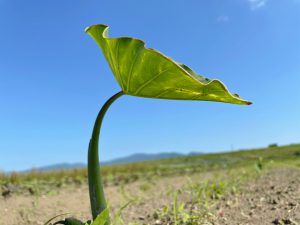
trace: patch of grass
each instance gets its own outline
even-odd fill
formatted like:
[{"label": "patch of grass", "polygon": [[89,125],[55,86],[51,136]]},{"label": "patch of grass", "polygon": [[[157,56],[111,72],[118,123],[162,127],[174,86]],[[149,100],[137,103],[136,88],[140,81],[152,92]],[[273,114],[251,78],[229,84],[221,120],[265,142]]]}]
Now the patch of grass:
[{"label": "patch of grass", "polygon": [[[153,217],[158,224],[187,225],[213,225],[215,216],[212,212],[214,207],[228,194],[237,194],[242,184],[243,184],[260,175],[252,165],[249,166],[245,166],[238,168],[230,169],[226,172],[222,171],[215,172],[213,178],[206,180],[198,181],[192,180],[178,190],[171,192],[173,195],[173,201],[170,205],[166,205],[160,209],[157,209]],[[147,225],[154,224],[152,223],[147,223]]]}]

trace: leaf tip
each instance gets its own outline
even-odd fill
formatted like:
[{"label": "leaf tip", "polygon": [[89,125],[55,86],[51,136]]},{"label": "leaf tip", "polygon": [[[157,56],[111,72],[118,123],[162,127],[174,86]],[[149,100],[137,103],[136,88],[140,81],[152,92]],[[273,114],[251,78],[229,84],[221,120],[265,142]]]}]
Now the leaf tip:
[{"label": "leaf tip", "polygon": [[89,30],[90,30],[91,26],[86,27],[84,30],[87,34]]},{"label": "leaf tip", "polygon": [[108,25],[102,24],[97,24],[93,25],[86,27],[84,31],[87,33],[89,33],[92,28],[96,27],[100,27],[104,30],[106,30],[108,27]]}]

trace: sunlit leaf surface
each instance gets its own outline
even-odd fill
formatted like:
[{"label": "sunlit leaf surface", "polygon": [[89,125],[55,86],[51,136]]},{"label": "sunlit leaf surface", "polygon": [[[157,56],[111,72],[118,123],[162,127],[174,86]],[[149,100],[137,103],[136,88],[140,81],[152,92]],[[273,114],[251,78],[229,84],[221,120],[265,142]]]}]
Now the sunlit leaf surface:
[{"label": "sunlit leaf surface", "polygon": [[145,43],[141,40],[128,37],[112,38],[108,38],[108,27],[105,25],[95,25],[87,28],[86,32],[94,38],[101,48],[104,55],[117,81],[125,94],[142,97],[165,99],[190,100],[215,101],[239,104],[252,104],[242,99],[237,95],[229,92],[223,83],[218,80],[211,80],[197,74],[187,66],[176,62],[170,58],[155,50],[145,47]]}]

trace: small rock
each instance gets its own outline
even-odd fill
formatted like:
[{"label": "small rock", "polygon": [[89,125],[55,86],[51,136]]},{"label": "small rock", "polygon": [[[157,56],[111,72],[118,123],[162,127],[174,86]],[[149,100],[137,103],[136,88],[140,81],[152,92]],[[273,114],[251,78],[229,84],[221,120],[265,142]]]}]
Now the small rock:
[{"label": "small rock", "polygon": [[162,221],[158,220],[156,220],[155,223],[155,225],[161,225],[162,223]]},{"label": "small rock", "polygon": [[139,216],[138,219],[140,220],[144,220],[146,219],[142,216]]},{"label": "small rock", "polygon": [[297,206],[296,205],[296,204],[291,202],[287,204],[291,207]]},{"label": "small rock", "polygon": [[159,217],[158,213],[156,212],[153,213],[153,218],[157,220]]},{"label": "small rock", "polygon": [[29,187],[28,190],[31,195],[34,195],[35,193],[36,192],[32,189],[34,188]]},{"label": "small rock", "polygon": [[10,196],[11,192],[11,191],[7,189],[8,190],[3,190],[2,192],[2,196],[5,197],[5,198]]},{"label": "small rock", "polygon": [[275,225],[297,225],[297,223],[296,223],[290,219],[275,219],[275,220],[271,222]]}]

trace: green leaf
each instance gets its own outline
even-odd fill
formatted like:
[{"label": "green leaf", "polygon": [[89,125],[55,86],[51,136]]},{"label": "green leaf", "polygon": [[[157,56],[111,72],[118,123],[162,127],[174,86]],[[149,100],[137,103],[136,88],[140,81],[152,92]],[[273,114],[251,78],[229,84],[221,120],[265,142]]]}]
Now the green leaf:
[{"label": "green leaf", "polygon": [[122,214],[123,210],[129,206],[130,204],[134,202],[134,200],[132,200],[128,202],[119,209],[116,214],[114,220],[113,225],[117,225],[124,224],[123,220],[122,219]]},{"label": "green leaf", "polygon": [[75,218],[66,218],[64,222],[65,225],[84,225],[86,224],[81,221]]},{"label": "green leaf", "polygon": [[108,26],[104,25],[95,25],[87,28],[86,32],[94,38],[101,48],[104,55],[117,81],[125,94],[134,96],[152,98],[166,99],[189,100],[215,101],[239,104],[252,104],[242,99],[237,95],[229,92],[223,83],[218,80],[211,80],[197,74],[187,66],[176,62],[170,58],[155,50],[145,47],[145,43],[141,40],[128,37],[112,38],[108,38]]},{"label": "green leaf", "polygon": [[91,225],[107,225],[109,221],[109,209],[107,208],[105,208],[96,218],[92,223]]}]

